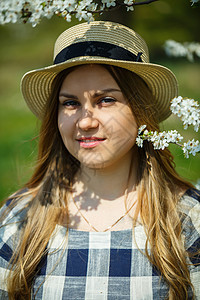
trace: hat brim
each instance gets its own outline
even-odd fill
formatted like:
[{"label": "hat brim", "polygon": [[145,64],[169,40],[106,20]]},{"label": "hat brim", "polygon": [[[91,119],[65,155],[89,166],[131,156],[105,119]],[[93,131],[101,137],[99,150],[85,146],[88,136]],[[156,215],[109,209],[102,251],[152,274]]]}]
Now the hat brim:
[{"label": "hat brim", "polygon": [[76,66],[84,64],[107,64],[123,68],[132,71],[141,77],[147,84],[151,90],[155,100],[155,106],[158,113],[158,120],[160,122],[168,118],[171,113],[170,108],[170,100],[178,95],[178,84],[175,76],[168,68],[156,64],[140,62],[135,62],[116,60],[100,57],[82,56],[84,57],[78,57],[71,59],[59,64],[27,72],[23,77],[21,83],[21,91],[28,106],[33,113],[40,119],[42,119],[44,114],[46,102],[50,95],[52,87],[52,83],[56,75],[63,70]]}]

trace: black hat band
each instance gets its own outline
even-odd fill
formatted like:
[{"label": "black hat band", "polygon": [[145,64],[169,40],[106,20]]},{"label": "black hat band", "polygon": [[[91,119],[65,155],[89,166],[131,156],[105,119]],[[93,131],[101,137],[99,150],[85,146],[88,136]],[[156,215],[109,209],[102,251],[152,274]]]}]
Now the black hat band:
[{"label": "black hat band", "polygon": [[116,60],[132,61],[137,62],[142,62],[141,56],[143,52],[138,52],[138,54],[136,55],[125,49],[119,46],[104,42],[94,41],[84,41],[86,42],[81,42],[73,44],[65,48],[60,52],[59,52],[55,58],[54,63],[54,64],[58,64],[64,62],[68,60],[76,57],[87,56],[98,56]]}]

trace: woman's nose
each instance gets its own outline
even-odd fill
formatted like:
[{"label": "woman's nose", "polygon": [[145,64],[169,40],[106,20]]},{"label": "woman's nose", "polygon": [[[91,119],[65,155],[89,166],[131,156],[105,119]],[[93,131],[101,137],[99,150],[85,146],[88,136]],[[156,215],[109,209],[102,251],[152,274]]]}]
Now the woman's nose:
[{"label": "woman's nose", "polygon": [[92,129],[94,129],[98,127],[99,123],[97,119],[94,115],[92,111],[85,110],[82,114],[83,115],[79,118],[78,123],[78,125],[81,130],[85,130],[86,131]]}]

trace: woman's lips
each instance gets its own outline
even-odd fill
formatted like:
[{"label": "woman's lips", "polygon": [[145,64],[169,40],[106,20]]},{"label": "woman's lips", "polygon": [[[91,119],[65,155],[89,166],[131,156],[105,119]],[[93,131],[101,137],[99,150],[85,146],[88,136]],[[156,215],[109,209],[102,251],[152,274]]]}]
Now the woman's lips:
[{"label": "woman's lips", "polygon": [[104,140],[105,142],[105,138],[89,137],[85,138],[81,138],[76,140],[79,142],[80,146],[80,147],[87,148],[93,148],[97,146],[103,142]]}]

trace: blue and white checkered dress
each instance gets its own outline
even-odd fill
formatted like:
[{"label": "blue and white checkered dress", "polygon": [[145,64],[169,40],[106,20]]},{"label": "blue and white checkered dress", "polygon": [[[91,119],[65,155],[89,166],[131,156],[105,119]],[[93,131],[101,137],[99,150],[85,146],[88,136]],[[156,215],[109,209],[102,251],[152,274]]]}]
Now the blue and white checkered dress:
[{"label": "blue and white checkered dress", "polygon": [[[119,231],[101,232],[92,232],[80,231],[73,229],[68,230],[64,227],[57,225],[48,246],[49,250],[47,255],[42,259],[38,268],[39,271],[33,282],[32,295],[34,299],[57,300],[68,299],[119,300],[134,299],[136,300],[165,299],[168,292],[168,287],[165,281],[161,279],[158,271],[138,249],[144,251],[145,247],[146,237],[143,227],[138,225],[135,229],[135,238],[137,242],[136,246],[131,229]],[[181,209],[185,216],[183,220],[183,235],[186,249],[193,251],[200,249],[200,194],[198,195],[192,190],[188,190],[181,200]],[[12,224],[0,228],[0,299],[8,299],[4,278],[8,269],[8,263],[11,257],[19,232],[18,227],[20,223],[14,223],[12,218]],[[189,266],[192,282],[195,288],[196,295],[196,299],[200,299],[200,255],[192,258]],[[16,208],[9,212],[9,218],[13,216],[20,207]],[[17,221],[22,217],[22,212],[13,218]]]}]

